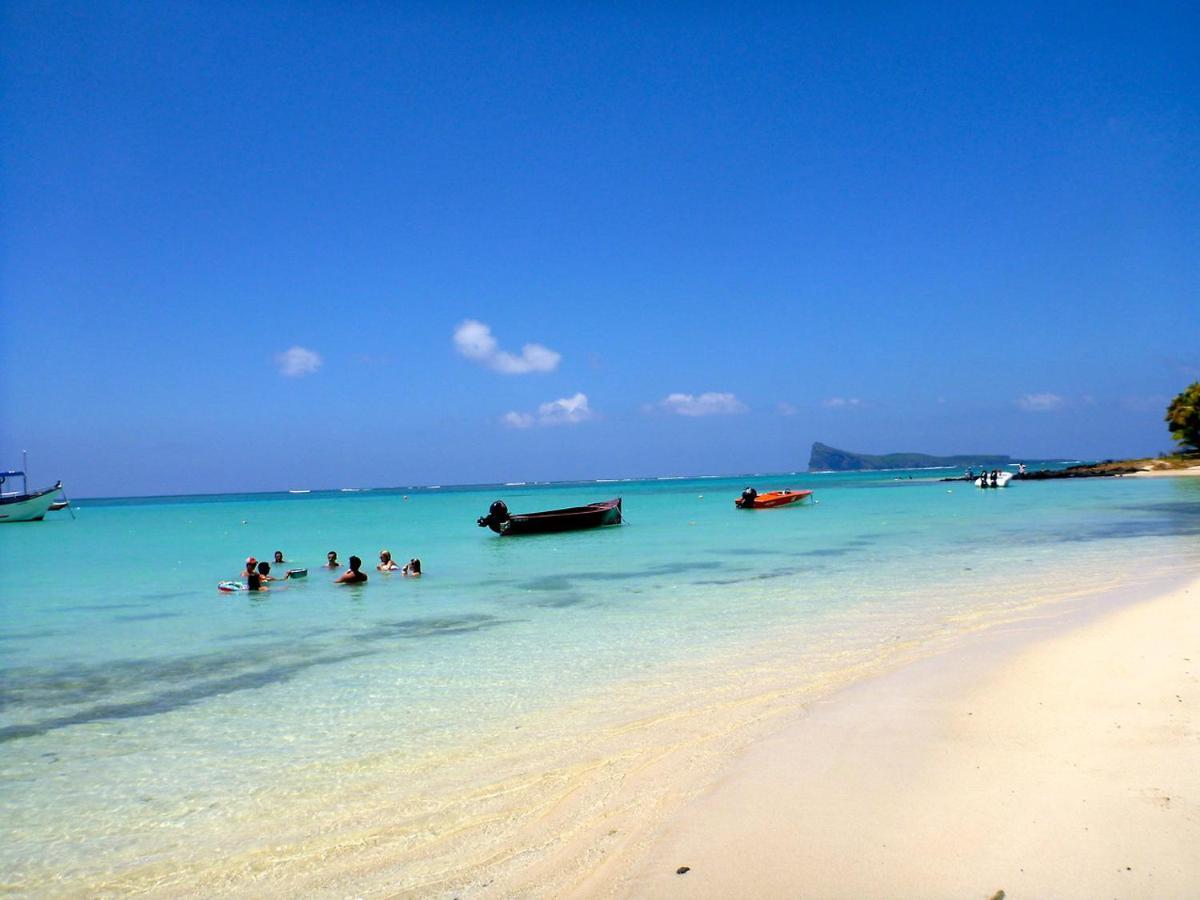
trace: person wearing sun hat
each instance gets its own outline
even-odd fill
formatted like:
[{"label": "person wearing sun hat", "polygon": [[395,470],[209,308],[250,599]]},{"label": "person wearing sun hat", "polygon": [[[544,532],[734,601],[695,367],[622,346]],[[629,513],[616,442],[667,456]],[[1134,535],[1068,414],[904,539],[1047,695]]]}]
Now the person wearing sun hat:
[{"label": "person wearing sun hat", "polygon": [[262,580],[257,570],[257,561],[255,557],[251,556],[247,558],[243,575],[246,581],[247,590],[252,591],[257,591],[262,589]]}]

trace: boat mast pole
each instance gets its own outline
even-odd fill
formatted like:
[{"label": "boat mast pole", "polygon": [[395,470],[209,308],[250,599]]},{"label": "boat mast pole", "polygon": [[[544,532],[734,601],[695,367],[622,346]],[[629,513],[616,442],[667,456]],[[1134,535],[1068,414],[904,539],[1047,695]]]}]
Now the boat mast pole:
[{"label": "boat mast pole", "polygon": [[23,488],[23,494],[28,495],[27,480],[27,450],[22,450],[22,466]]}]

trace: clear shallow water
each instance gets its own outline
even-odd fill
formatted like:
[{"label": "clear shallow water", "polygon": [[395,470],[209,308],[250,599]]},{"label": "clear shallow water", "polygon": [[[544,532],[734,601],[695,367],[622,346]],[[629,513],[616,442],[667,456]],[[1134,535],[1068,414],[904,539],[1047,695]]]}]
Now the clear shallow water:
[{"label": "clear shallow water", "polygon": [[[438,846],[437,832],[472,824],[461,845],[487,847],[564,785],[589,784],[573,767],[582,759],[621,760],[638,742],[673,741],[704,717],[680,717],[669,737],[628,723],[660,720],[670,710],[732,708],[783,683],[816,689],[830,680],[1047,598],[1200,572],[1200,479],[1122,479],[1029,483],[987,493],[927,472],[756,477],[756,487],[812,487],[819,504],[746,514],[731,507],[747,478],[644,481],[579,485],[345,493],[80,502],[77,521],[56,513],[43,523],[0,527],[0,868],[6,888],[40,893],[219,884],[299,858],[319,870],[352,835],[370,834],[391,855],[408,853],[415,885],[452,869],[461,850]],[[515,511],[574,505],[621,494],[629,525],[600,531],[503,540],[473,524],[499,496]],[[279,548],[310,577],[264,595],[218,594],[216,581],[236,577],[247,554],[268,559]],[[364,587],[336,587],[321,564],[328,549],[363,557],[371,576]],[[427,575],[419,581],[373,571],[379,548],[422,558]],[[567,773],[550,785],[537,782],[543,771]],[[237,854],[257,837],[253,858]]]}]

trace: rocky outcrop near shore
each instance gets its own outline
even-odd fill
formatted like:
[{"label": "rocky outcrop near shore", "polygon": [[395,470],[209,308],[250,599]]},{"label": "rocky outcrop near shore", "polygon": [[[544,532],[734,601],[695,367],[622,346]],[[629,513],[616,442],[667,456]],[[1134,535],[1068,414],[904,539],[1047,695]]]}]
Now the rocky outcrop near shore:
[{"label": "rocky outcrop near shore", "polygon": [[1054,479],[1073,478],[1108,477],[1139,473],[1145,470],[1141,467],[1125,462],[1107,462],[1096,464],[1071,466],[1061,470],[1041,470],[1015,474],[1012,480],[1032,481]]}]

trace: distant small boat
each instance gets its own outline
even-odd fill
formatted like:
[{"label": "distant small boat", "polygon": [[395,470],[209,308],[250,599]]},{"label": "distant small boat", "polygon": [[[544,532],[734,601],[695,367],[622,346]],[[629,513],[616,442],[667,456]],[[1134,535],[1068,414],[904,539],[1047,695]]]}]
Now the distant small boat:
[{"label": "distant small boat", "polygon": [[[62,490],[62,482],[58,482],[52,487],[32,493],[28,493],[24,471],[0,472],[0,522],[40,521],[58,500],[58,495]],[[22,492],[3,493],[3,484],[8,478],[20,476],[24,482]]]},{"label": "distant small boat", "polygon": [[621,497],[608,501],[577,507],[514,515],[510,514],[505,502],[498,500],[491,505],[488,515],[477,519],[478,527],[487,527],[502,536],[538,534],[587,529],[622,524]]},{"label": "distant small boat", "polygon": [[736,507],[740,509],[758,509],[779,507],[801,502],[812,495],[812,490],[784,490],[767,492],[760,494],[753,488],[748,487],[741,496],[734,501]]},{"label": "distant small boat", "polygon": [[976,487],[985,488],[999,488],[1006,487],[1009,482],[1013,477],[1013,472],[1000,471],[995,473],[995,477],[993,480],[987,472],[978,478],[974,479],[974,483]]}]

